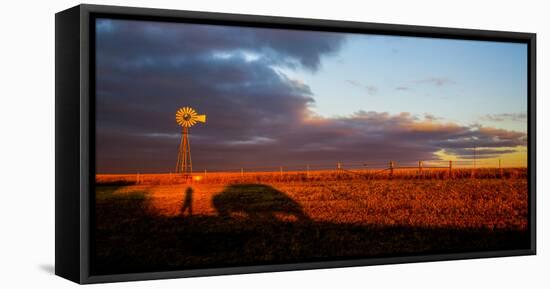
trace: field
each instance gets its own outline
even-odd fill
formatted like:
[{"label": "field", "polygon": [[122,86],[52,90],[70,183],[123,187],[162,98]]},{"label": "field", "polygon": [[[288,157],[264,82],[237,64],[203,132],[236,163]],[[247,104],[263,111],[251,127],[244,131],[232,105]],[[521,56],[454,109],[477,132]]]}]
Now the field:
[{"label": "field", "polygon": [[336,171],[252,173],[218,173],[196,174],[192,180],[168,174],[152,175],[100,175],[96,176],[95,224],[92,265],[93,274],[158,271],[210,267],[284,263],[404,255],[528,248],[528,198],[527,173],[525,169],[456,169],[451,172],[445,169],[426,169],[421,172],[415,170],[377,171]]}]

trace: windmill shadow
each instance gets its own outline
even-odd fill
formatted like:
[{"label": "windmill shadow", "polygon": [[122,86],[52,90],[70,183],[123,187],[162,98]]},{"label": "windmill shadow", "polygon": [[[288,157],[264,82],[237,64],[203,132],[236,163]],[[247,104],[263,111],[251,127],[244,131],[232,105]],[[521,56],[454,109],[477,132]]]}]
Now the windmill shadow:
[{"label": "windmill shadow", "polygon": [[259,222],[285,220],[289,220],[301,222],[309,222],[310,218],[304,213],[301,205],[296,202],[284,193],[270,186],[259,184],[235,184],[227,187],[221,192],[214,196],[212,200],[213,206],[217,211],[219,216],[223,218],[243,218],[255,222]]},{"label": "windmill shadow", "polygon": [[182,217],[185,216],[185,212],[187,211],[189,217],[193,215],[192,211],[193,201],[193,189],[190,187],[188,187],[185,191],[184,196],[180,210],[180,214]]}]

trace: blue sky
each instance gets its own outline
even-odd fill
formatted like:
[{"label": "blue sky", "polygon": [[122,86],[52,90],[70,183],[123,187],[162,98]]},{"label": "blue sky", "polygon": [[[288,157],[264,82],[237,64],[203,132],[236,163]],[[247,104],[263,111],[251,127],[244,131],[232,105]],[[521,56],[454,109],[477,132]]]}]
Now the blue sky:
[{"label": "blue sky", "polygon": [[486,115],[527,114],[527,44],[411,37],[348,34],[340,52],[324,57],[319,70],[313,73],[305,69],[293,69],[282,67],[276,67],[280,71],[310,86],[316,103],[311,109],[324,117],[347,116],[359,110],[395,113],[408,112],[420,117],[429,114],[447,121],[468,125],[479,123],[519,131],[526,132],[526,121],[518,120],[505,120],[496,122]]}]

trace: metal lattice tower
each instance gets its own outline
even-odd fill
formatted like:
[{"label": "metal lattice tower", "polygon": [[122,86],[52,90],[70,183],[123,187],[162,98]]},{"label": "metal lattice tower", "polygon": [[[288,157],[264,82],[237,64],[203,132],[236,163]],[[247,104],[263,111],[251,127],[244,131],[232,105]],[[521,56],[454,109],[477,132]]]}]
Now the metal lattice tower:
[{"label": "metal lattice tower", "polygon": [[180,173],[184,175],[190,175],[192,172],[192,165],[190,145],[188,136],[189,134],[189,128],[199,122],[206,123],[206,115],[198,115],[195,110],[190,107],[182,107],[177,111],[176,116],[176,121],[179,125],[183,127],[182,133],[182,137],[180,143],[178,151],[178,157],[176,167],[176,173]]}]

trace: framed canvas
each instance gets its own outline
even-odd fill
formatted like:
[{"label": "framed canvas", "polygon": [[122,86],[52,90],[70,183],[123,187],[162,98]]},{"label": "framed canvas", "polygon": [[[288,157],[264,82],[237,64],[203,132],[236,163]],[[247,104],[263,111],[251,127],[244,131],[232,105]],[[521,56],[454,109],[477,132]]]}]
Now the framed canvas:
[{"label": "framed canvas", "polygon": [[56,14],[56,259],[55,274],[78,283],[90,283],[447,260],[535,254],[535,154],[536,36],[526,33],[414,26],[89,5],[80,5]]}]

